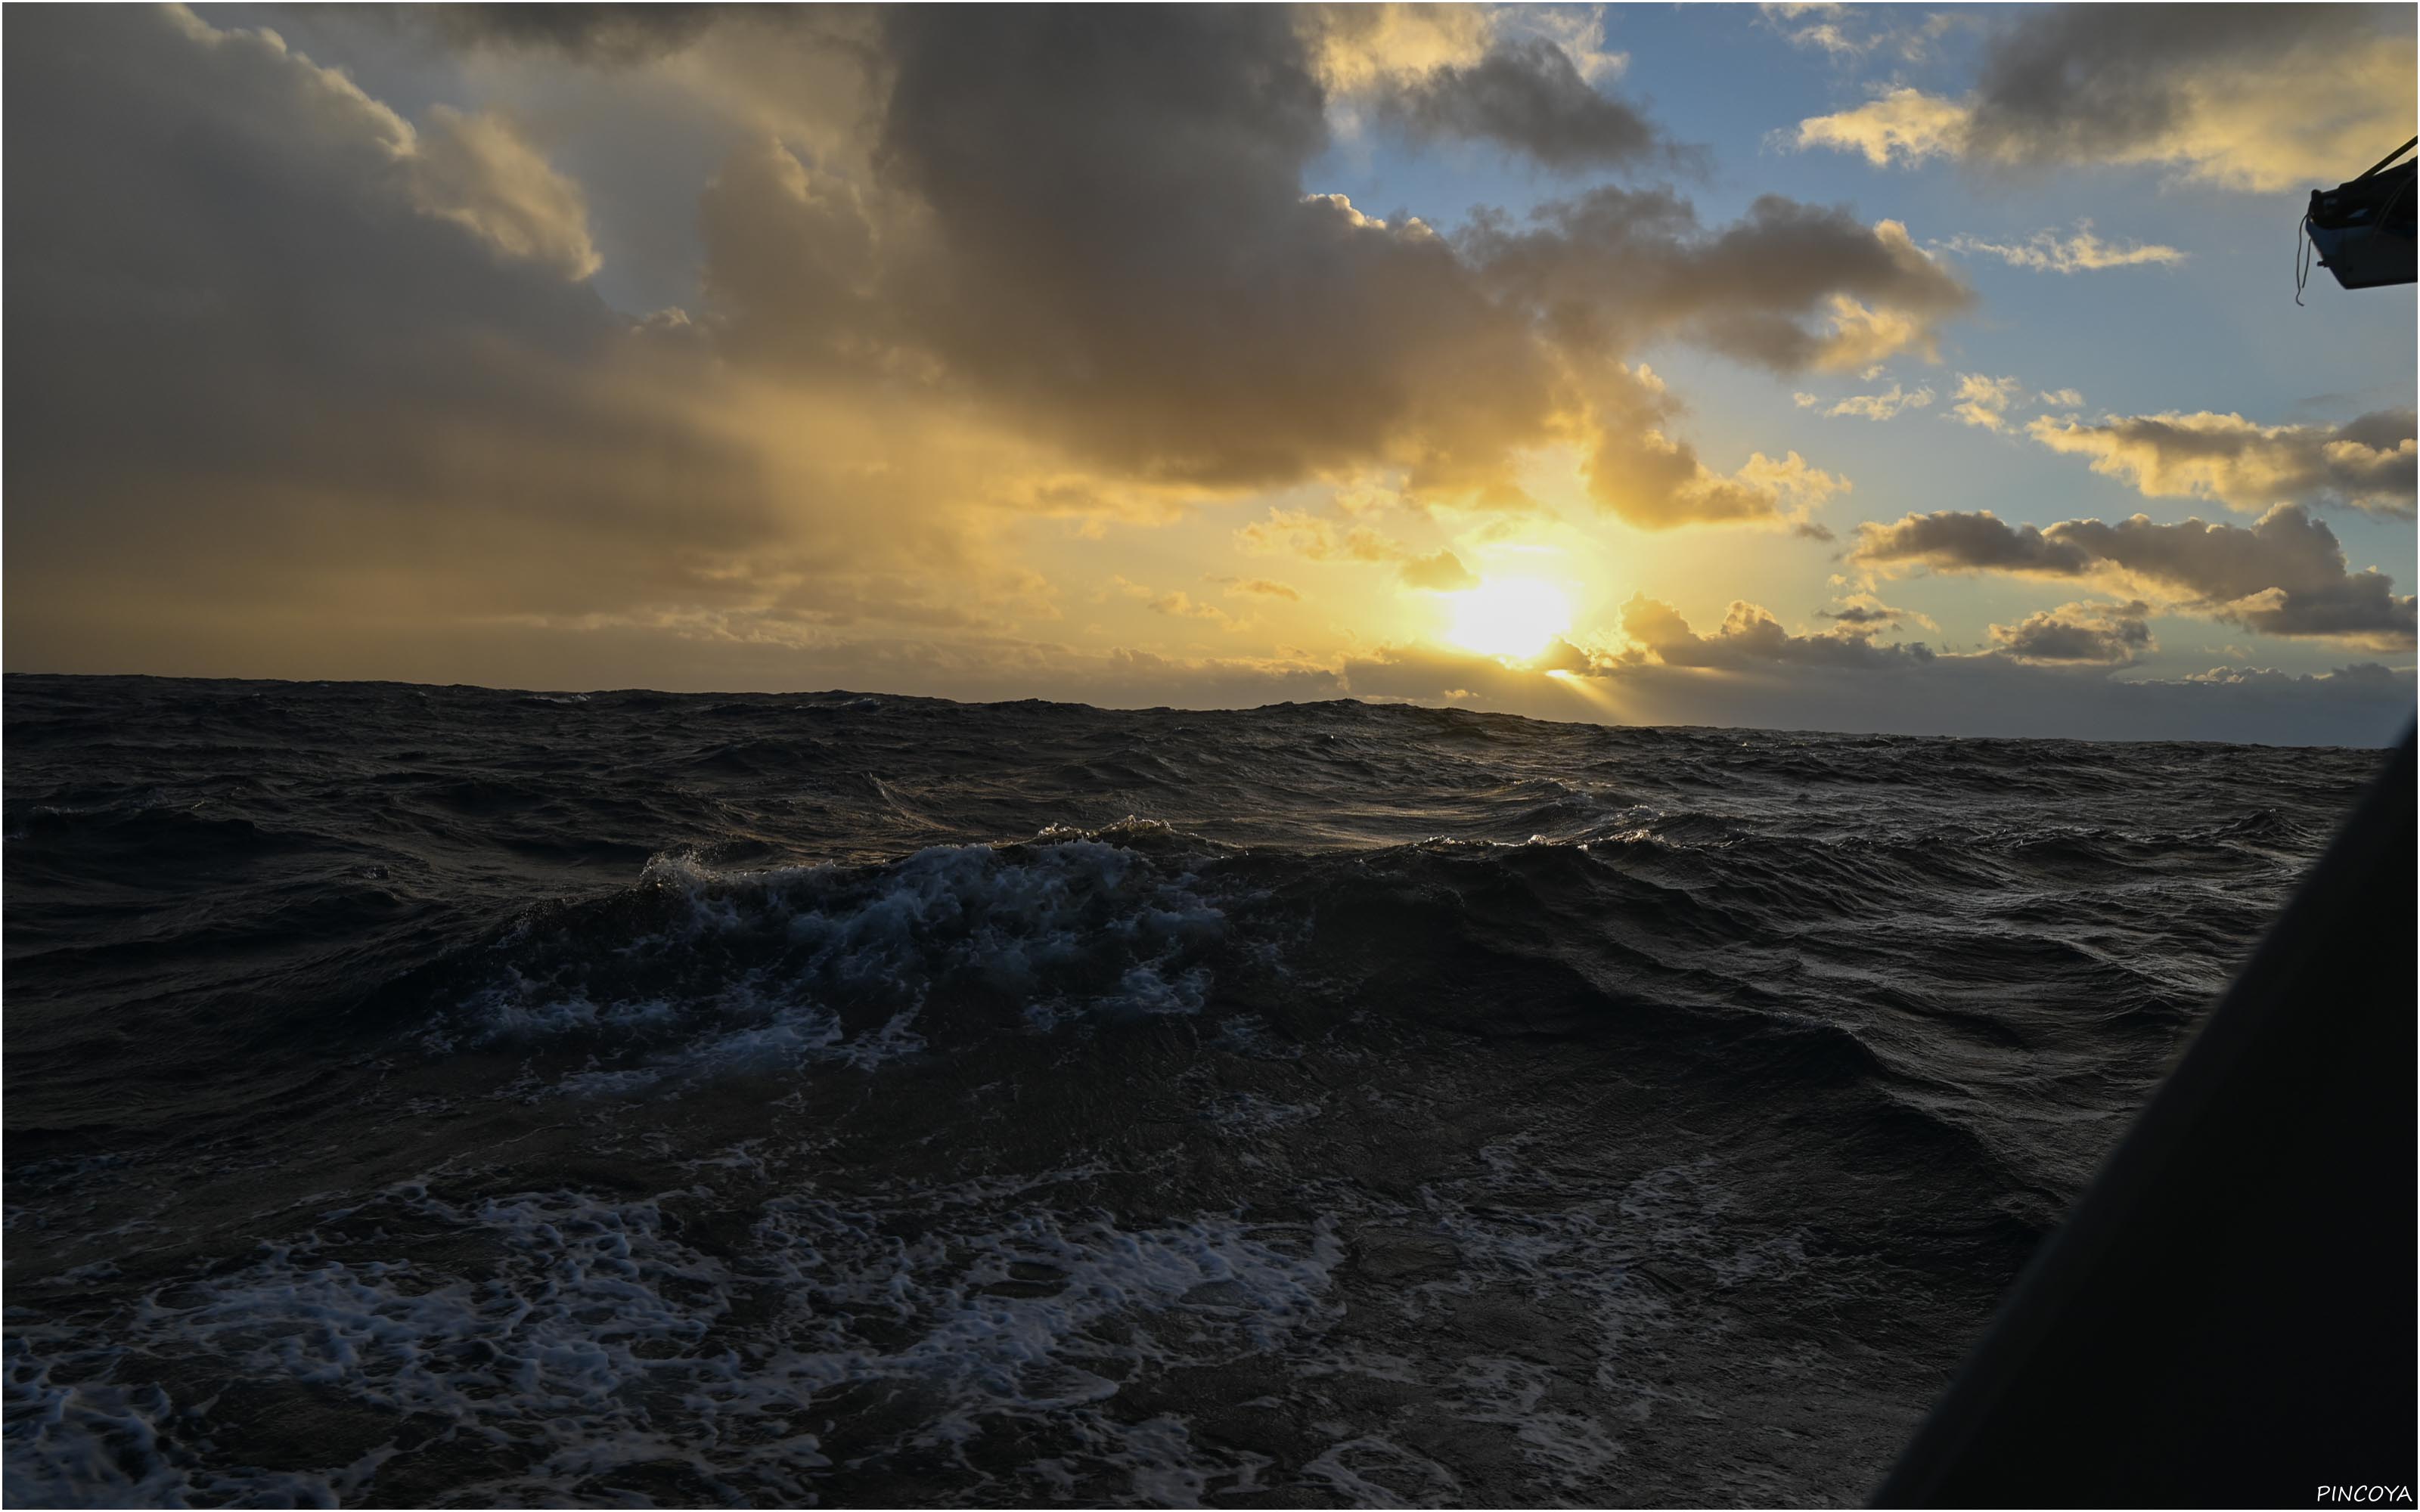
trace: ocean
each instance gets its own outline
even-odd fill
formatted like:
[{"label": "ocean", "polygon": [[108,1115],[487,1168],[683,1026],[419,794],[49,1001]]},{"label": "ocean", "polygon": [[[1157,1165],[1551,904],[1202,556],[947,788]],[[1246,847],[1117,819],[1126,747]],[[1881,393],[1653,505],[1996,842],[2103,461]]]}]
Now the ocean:
[{"label": "ocean", "polygon": [[1866,1498],[1993,1310],[2374,772],[2380,751],[1602,727],[1350,701],[1211,713],[865,695],[539,694],[456,687],[9,675],[6,680],[7,1498],[10,1505],[1821,1504]]}]

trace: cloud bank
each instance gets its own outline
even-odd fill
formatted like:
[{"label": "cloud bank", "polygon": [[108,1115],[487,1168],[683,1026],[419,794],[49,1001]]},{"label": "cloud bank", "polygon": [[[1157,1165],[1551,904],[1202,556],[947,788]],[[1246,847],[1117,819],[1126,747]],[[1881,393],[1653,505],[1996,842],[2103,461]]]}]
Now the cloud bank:
[{"label": "cloud bank", "polygon": [[2195,519],[2164,525],[2139,515],[2121,521],[2069,520],[2042,528],[2010,525],[1989,512],[1911,514],[1893,523],[1861,524],[1851,561],[1886,575],[1921,567],[1943,572],[1989,572],[2044,579],[2087,579],[2158,594],[2180,607],[2248,628],[2283,637],[2324,637],[2388,650],[2413,645],[2414,597],[2394,594],[2391,577],[2373,569],[2351,572],[2334,532],[2296,504],[2278,504],[2249,528]]}]

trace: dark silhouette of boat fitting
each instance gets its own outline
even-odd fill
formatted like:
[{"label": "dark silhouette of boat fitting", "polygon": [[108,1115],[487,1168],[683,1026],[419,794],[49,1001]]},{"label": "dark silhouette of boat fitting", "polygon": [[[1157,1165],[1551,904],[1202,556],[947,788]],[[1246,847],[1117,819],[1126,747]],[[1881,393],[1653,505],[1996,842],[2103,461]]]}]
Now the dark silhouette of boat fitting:
[{"label": "dark silhouette of boat fitting", "polygon": [[2301,304],[2313,252],[2343,288],[2350,290],[2415,282],[2415,161],[2404,157],[2420,144],[2417,136],[2359,176],[2331,190],[2314,190],[2298,236],[2296,302]]}]

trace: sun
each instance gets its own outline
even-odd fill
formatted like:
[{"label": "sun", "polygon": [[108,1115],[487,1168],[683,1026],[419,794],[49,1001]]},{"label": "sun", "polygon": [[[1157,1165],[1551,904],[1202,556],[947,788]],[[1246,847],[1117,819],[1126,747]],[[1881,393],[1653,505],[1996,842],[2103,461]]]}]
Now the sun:
[{"label": "sun", "polygon": [[1569,628],[1573,613],[1567,596],[1555,585],[1533,579],[1489,579],[1471,590],[1447,596],[1452,616],[1445,638],[1456,646],[1485,655],[1518,660],[1532,659]]}]

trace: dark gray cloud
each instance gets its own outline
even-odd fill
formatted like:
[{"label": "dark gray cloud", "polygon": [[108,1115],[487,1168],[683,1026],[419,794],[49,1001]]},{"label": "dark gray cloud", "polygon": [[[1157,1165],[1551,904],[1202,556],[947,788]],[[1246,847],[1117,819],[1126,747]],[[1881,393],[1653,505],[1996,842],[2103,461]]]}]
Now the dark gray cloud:
[{"label": "dark gray cloud", "polygon": [[2089,568],[2092,558],[2080,548],[2055,541],[2035,525],[2011,526],[1990,512],[1940,512],[1906,516],[1895,523],[1861,523],[1853,559],[1869,566],[1890,567],[1915,565],[1946,571],[2000,571],[2047,577],[2078,577]]},{"label": "dark gray cloud", "polygon": [[1327,145],[1328,96],[1297,19],[1282,11],[908,9],[885,13],[880,49],[890,84],[870,178],[853,179],[765,147],[728,163],[705,207],[710,323],[734,351],[815,369],[842,362],[1001,409],[1101,464],[1150,478],[1223,486],[1267,485],[1358,466],[1405,467],[1419,490],[1500,493],[1512,455],[1578,427],[1602,431],[1630,474],[1609,501],[1644,524],[1787,519],[1790,488],[1706,472],[1684,444],[1659,439],[1646,456],[1645,425],[1668,438],[1670,406],[1601,372],[1640,341],[1671,334],[1777,368],[1859,363],[1930,342],[1934,325],[1969,305],[1970,294],[1890,224],[1867,228],[1843,210],[1763,199],[1738,226],[1701,230],[1687,202],[1668,192],[1603,191],[1554,208],[1518,237],[1491,218],[1454,242],[1415,221],[1375,222],[1337,197],[1304,193],[1303,170]]},{"label": "dark gray cloud", "polygon": [[1416,139],[1453,136],[1492,141],[1519,151],[1549,168],[1567,170],[1618,166],[1644,159],[1663,147],[1657,131],[1637,109],[1590,86],[1560,48],[1541,38],[1499,40],[1474,63],[1444,66],[1381,93],[1376,106],[1380,121]]},{"label": "dark gray cloud", "polygon": [[2046,578],[2115,577],[2175,594],[2184,606],[2227,622],[2275,635],[2345,638],[2382,646],[2409,646],[2413,641],[2414,598],[2394,594],[2392,578],[2374,569],[2350,571],[2340,544],[2329,527],[2297,505],[2280,503],[2249,528],[2195,519],[2164,526],[2139,515],[2115,523],[2087,519],[2058,522],[2045,529],[2011,526],[1990,514],[1934,513],[1861,526],[1852,560],[1873,568],[1926,567],[1942,571],[1991,571]]},{"label": "dark gray cloud", "polygon": [[2284,66],[2295,54],[2320,54],[2375,37],[2398,8],[2363,5],[2263,4],[2098,5],[2059,6],[2024,13],[1988,45],[1977,81],[1975,106],[1966,130],[1972,150],[1993,159],[2030,163],[2089,161],[2122,156],[2164,144],[2198,119],[2205,84],[2214,73]]},{"label": "dark gray cloud", "polygon": [[2166,163],[2231,187],[2268,190],[2350,177],[2408,134],[2414,106],[2409,9],[2395,5],[2093,5],[2023,8],[1986,41],[1973,91],[1957,99],[1898,86],[1857,107],[1800,122],[1798,142],[1860,151],[1877,163],[1943,155],[1999,167],[2038,168],[2068,163]]},{"label": "dark gray cloud", "polygon": [[423,25],[452,45],[467,49],[544,49],[584,63],[626,66],[689,47],[715,26],[740,16],[773,18],[789,8],[777,6],[675,5],[586,3],[557,4],[442,4],[405,7],[390,14],[403,23]]},{"label": "dark gray cloud", "polygon": [[[858,59],[867,79],[862,162],[766,139],[732,155],[702,200],[706,334],[742,362],[834,382],[920,386],[937,402],[975,405],[1102,468],[1155,483],[1243,488],[1372,467],[1406,469],[1419,493],[1503,499],[1516,454],[1576,431],[1596,438],[1601,500],[1643,525],[1796,522],[1838,484],[1802,464],[1751,461],[1759,476],[1710,470],[1672,429],[1677,406],[1605,368],[1642,341],[1675,335],[1775,368],[1853,365],[1918,347],[1971,297],[1893,225],[1767,197],[1737,226],[1701,229],[1677,194],[1606,191],[1547,210],[1513,248],[1488,219],[1458,244],[1416,221],[1377,222],[1335,196],[1305,194],[1304,171],[1326,147],[1339,88],[1382,126],[1498,141],[1552,166],[1601,165],[1666,154],[1638,112],[1592,85],[1565,49],[1540,36],[1499,35],[1488,12],[1450,10],[998,8],[890,8],[842,24],[818,11],[782,12],[785,48],[829,33],[829,53]],[[469,46],[542,48],[597,62],[692,44],[725,15],[666,22],[606,8],[571,14],[467,12],[431,17]]]},{"label": "dark gray cloud", "polygon": [[419,131],[344,81],[255,34],[220,32],[180,11],[129,8],[53,11],[11,19],[8,54],[9,369],[43,377],[13,387],[8,462],[12,539],[117,559],[155,550],[195,570],[221,557],[274,559],[299,545],[287,515],[328,511],[305,534],[414,514],[401,531],[426,538],[447,519],[476,539],[521,521],[666,544],[737,545],[761,530],[747,461],[629,373],[632,333],[574,274],[584,261],[579,194],[494,120],[442,116]]},{"label": "dark gray cloud", "polygon": [[674,319],[639,324],[609,308],[582,276],[594,265],[581,192],[502,118],[433,110],[418,127],[269,34],[218,28],[180,9],[128,7],[10,17],[7,60],[10,372],[43,375],[10,394],[8,629],[23,665],[205,671],[276,665],[298,633],[322,656],[379,656],[386,640],[431,640],[434,624],[589,624],[617,614],[674,638],[736,635],[723,611],[752,597],[776,634],[809,633],[782,597],[819,579],[830,601],[914,621],[937,609],[883,587],[882,560],[964,566],[968,533],[937,529],[938,506],[896,507],[907,485],[849,476],[845,491],[792,466],[777,481],[710,348]]},{"label": "dark gray cloud", "polygon": [[1866,226],[1846,208],[1806,205],[1778,195],[1760,196],[1741,220],[1713,232],[1700,226],[1692,205],[1669,190],[1606,187],[1538,208],[1525,230],[1500,216],[1481,216],[1459,240],[1489,284],[1518,307],[1534,311],[1566,342],[1579,349],[1619,351],[1655,335],[1683,334],[1740,359],[1787,373],[1808,367],[1859,368],[1899,350],[1929,346],[1935,325],[1972,307],[1975,296],[1951,270],[1927,255],[1894,221]]}]

